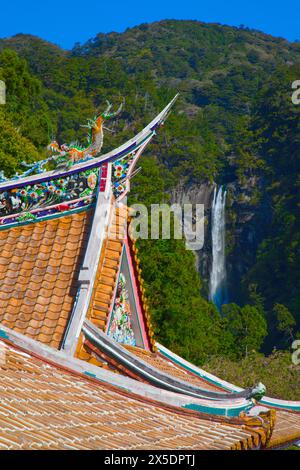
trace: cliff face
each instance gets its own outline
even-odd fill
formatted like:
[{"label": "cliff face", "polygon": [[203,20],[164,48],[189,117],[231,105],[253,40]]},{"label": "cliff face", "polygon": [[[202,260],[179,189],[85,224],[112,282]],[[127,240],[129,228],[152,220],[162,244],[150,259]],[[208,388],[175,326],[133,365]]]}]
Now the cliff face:
[{"label": "cliff face", "polygon": [[237,182],[232,182],[227,185],[228,194],[227,203],[227,218],[226,216],[227,228],[226,234],[227,256],[228,290],[231,301],[241,302],[243,296],[242,287],[242,279],[251,269],[255,262],[258,247],[265,235],[267,227],[270,221],[270,214],[268,201],[264,194],[264,180],[260,177],[257,176],[249,178],[245,184],[241,185]]},{"label": "cliff face", "polygon": [[[253,177],[248,179],[246,183],[241,185],[236,181],[225,184],[227,189],[226,214],[226,262],[229,297],[230,301],[240,301],[242,296],[242,279],[253,265],[255,261],[257,248],[265,233],[265,228],[270,220],[270,214],[268,208],[268,202],[265,197],[257,197],[258,192],[263,193],[264,180],[259,177]],[[195,252],[197,267],[203,281],[205,293],[208,294],[208,287],[212,257],[211,230],[211,208],[215,183],[204,183],[185,186],[181,183],[171,192],[171,202],[182,204],[188,203],[197,204],[204,204],[205,218],[205,239],[203,248]]]},{"label": "cliff face", "polygon": [[186,186],[180,183],[171,193],[171,202],[183,205],[187,203],[194,204],[204,204],[204,245],[202,249],[195,251],[196,261],[197,268],[201,275],[205,291],[208,285],[211,261],[211,219],[210,215],[214,189],[216,185],[213,183],[206,183],[204,182],[200,184],[193,184]]}]

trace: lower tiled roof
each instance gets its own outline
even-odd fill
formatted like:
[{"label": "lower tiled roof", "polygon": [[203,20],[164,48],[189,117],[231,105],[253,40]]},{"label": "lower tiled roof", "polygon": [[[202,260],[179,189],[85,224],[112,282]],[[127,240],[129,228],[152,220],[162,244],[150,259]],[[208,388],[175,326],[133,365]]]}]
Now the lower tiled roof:
[{"label": "lower tiled roof", "polygon": [[[191,372],[185,370],[171,361],[163,357],[162,355],[149,352],[138,348],[126,346],[126,348],[139,357],[153,366],[171,375],[187,382],[195,384],[204,389],[215,391],[222,391],[223,389],[195,375]],[[289,442],[300,440],[300,413],[286,411],[276,410],[276,420],[272,435],[268,445],[269,448],[281,446]]]},{"label": "lower tiled roof", "polygon": [[300,440],[300,413],[290,412],[286,411],[282,411],[276,410],[276,423],[270,440],[267,447],[277,447],[282,445],[288,442]]},{"label": "lower tiled roof", "polygon": [[[191,372],[185,370],[171,361],[168,360],[159,354],[150,352],[136,347],[126,346],[131,352],[154,367],[172,376],[193,384],[198,386],[202,389],[221,392],[223,389],[195,375]],[[272,436],[268,442],[268,447],[278,447],[293,441],[300,440],[300,413],[280,410],[276,410],[276,418]],[[81,349],[82,354],[80,358],[88,362],[91,362],[101,367],[109,367],[115,372],[127,375],[128,371],[124,369],[121,365],[117,364],[109,358],[103,355],[104,360],[108,360],[108,363],[100,363],[102,355],[95,354],[90,348],[90,342],[85,342],[85,348]],[[137,376],[134,377],[139,380]],[[115,370],[112,369],[115,366]]]},{"label": "lower tiled roof", "polygon": [[[154,354],[135,348],[128,348],[135,354],[155,367],[183,380],[195,384],[204,389],[215,391],[223,391],[225,390],[195,375],[191,372],[185,370],[171,361],[169,361],[159,354]],[[276,420],[272,435],[268,444],[268,448],[277,447],[293,441],[300,440],[300,413],[276,410]]]},{"label": "lower tiled roof", "polygon": [[8,327],[37,340],[57,348],[60,344],[69,318],[71,313],[76,295],[78,274],[86,248],[92,212],[88,211],[47,221],[34,223],[24,226],[0,231],[0,322]]},{"label": "lower tiled roof", "polygon": [[191,412],[165,408],[156,403],[128,394],[84,376],[55,366],[0,341],[0,449],[159,449],[218,449],[251,448],[260,444],[261,440],[265,441],[265,431],[257,425],[252,428],[243,424],[229,424],[210,417],[204,419]]},{"label": "lower tiled roof", "polygon": [[195,375],[191,372],[185,370],[181,367],[170,361],[158,353],[154,353],[140,349],[140,348],[126,346],[131,352],[152,366],[172,376],[182,380],[189,383],[196,385],[206,390],[217,391],[224,391],[220,388]]}]

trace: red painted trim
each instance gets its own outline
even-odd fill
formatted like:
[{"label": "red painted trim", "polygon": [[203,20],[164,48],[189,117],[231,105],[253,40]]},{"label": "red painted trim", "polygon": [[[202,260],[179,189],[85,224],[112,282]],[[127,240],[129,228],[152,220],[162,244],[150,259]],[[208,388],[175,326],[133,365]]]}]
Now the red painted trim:
[{"label": "red painted trim", "polygon": [[99,192],[104,192],[106,188],[107,183],[108,183],[107,179],[108,171],[108,163],[106,163],[102,165],[101,172],[101,177],[99,187]]},{"label": "red painted trim", "polygon": [[145,314],[142,303],[140,299],[141,294],[140,293],[140,287],[138,281],[138,277],[137,272],[135,268],[131,254],[131,250],[128,238],[128,236],[126,235],[124,243],[125,248],[128,261],[129,269],[136,302],[138,317],[142,333],[143,340],[144,344],[146,350],[151,351],[151,344],[147,333],[146,324],[147,324]]}]

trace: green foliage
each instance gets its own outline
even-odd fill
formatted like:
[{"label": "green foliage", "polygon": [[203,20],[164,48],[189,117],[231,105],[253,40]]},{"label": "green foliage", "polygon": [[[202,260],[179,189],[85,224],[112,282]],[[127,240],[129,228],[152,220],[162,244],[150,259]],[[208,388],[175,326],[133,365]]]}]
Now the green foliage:
[{"label": "green foliage", "polygon": [[0,54],[0,79],[4,81],[6,85],[7,95],[7,103],[4,108],[5,116],[12,121],[22,135],[30,139],[33,144],[39,147],[47,146],[48,140],[47,134],[49,118],[47,114],[48,108],[42,97],[42,85],[39,79],[31,75],[28,69],[28,65],[24,59],[19,58],[15,52],[9,49],[4,49]]},{"label": "green foliage", "polygon": [[[299,264],[300,260],[299,193],[299,108],[292,107],[290,97],[291,81],[300,77],[299,66],[286,67],[286,63],[298,63],[300,56],[300,46],[250,30],[188,21],[163,21],[130,29],[123,33],[100,34],[83,46],[77,45],[69,52],[32,36],[20,35],[0,41],[0,78],[6,81],[8,91],[7,102],[0,115],[0,168],[10,175],[19,170],[21,161],[39,159],[47,142],[54,137],[61,143],[77,140],[85,144],[86,132],[80,125],[105,107],[107,98],[116,105],[125,99],[124,109],[119,119],[107,125],[112,132],[106,132],[103,151],[107,151],[136,134],[179,91],[180,97],[162,132],[153,140],[151,148],[141,161],[142,171],[133,180],[130,202],[150,204],[168,202],[170,190],[179,183],[187,184],[208,181],[238,181],[243,184],[254,175],[261,174],[265,181],[263,193],[258,187],[251,195],[251,204],[256,205],[263,198],[270,200],[272,222],[259,249],[257,259],[244,280],[247,292],[244,308],[236,305],[224,307],[224,318],[203,298],[201,281],[195,267],[195,259],[180,240],[139,241],[142,265],[158,340],[199,365],[213,355],[222,355],[235,359],[260,348],[266,333],[265,316],[272,320],[273,305],[278,324],[276,332],[286,338],[293,325],[292,317],[299,320],[300,303]],[[277,65],[283,67],[272,76]]]},{"label": "green foliage", "polygon": [[7,176],[13,176],[17,171],[22,169],[21,164],[25,159],[28,162],[32,162],[39,159],[39,155],[33,144],[19,133],[13,125],[0,110],[0,171],[4,171]]},{"label": "green foliage", "polygon": [[290,312],[287,308],[287,307],[281,304],[275,304],[273,308],[273,313],[275,317],[276,321],[276,326],[279,332],[283,333],[287,338],[288,340],[293,341],[293,332],[295,325],[296,327],[296,322],[294,318]]},{"label": "green foliage", "polygon": [[265,226],[265,236],[258,249],[256,261],[246,276],[245,283],[255,283],[264,298],[265,309],[269,312],[270,326],[270,333],[269,344],[280,344],[281,338],[286,344],[287,338],[287,331],[283,326],[274,328],[274,312],[278,321],[279,309],[281,315],[285,314],[285,322],[289,316],[290,328],[295,326],[288,312],[298,324],[299,330],[300,286],[299,268],[300,262],[300,217],[299,192],[300,156],[299,152],[300,132],[300,107],[293,104],[291,100],[292,88],[292,82],[300,77],[300,65],[278,69],[270,78],[257,96],[256,103],[251,120],[251,128],[257,136],[256,151],[264,161],[264,198],[268,203],[268,207],[271,223]]},{"label": "green foliage", "polygon": [[[106,98],[118,103],[121,99],[126,98],[125,109],[117,124],[113,125],[116,134],[106,136],[105,149],[111,148],[141,128],[178,90],[181,95],[179,103],[169,119],[165,131],[151,149],[172,175],[168,182],[173,185],[180,179],[187,182],[218,179],[227,163],[224,157],[240,131],[246,129],[244,121],[248,119],[255,95],[276,65],[296,62],[300,56],[300,46],[254,31],[217,25],[209,25],[194,21],[173,21],[169,20],[128,29],[125,33],[100,34],[82,46],[76,45],[70,53],[30,35],[20,35],[0,41],[0,49],[7,48],[16,50],[20,56],[26,59],[32,72],[45,85],[42,93],[50,111],[49,131],[61,142],[78,139],[85,139],[85,131],[79,126],[93,113],[95,108],[103,109]],[[237,174],[241,177],[248,170],[261,164],[255,157],[249,166],[249,152],[239,143],[241,149],[237,154]],[[244,138],[249,142],[250,134]]]},{"label": "green foliage", "polygon": [[[138,244],[140,251],[142,270],[151,309],[151,315],[158,340],[180,354],[197,364],[201,364],[208,355],[215,354],[219,351],[222,330],[220,316],[214,306],[200,297],[201,283],[196,267],[194,254],[186,248],[184,240],[163,240],[139,240]],[[166,190],[167,176],[155,159],[144,157],[142,161],[142,172],[135,178],[129,201],[131,205],[135,203],[142,203],[146,205],[150,214],[151,204],[158,204],[167,201]]]},{"label": "green foliage", "polygon": [[197,364],[201,364],[208,355],[217,353],[219,349],[219,342],[221,331],[219,314],[214,307],[199,296],[201,286],[199,276],[194,265],[195,261],[192,253],[186,250],[183,240],[148,240],[140,241],[142,269],[150,302],[152,317],[158,339],[172,349]]},{"label": "green foliage", "polygon": [[231,304],[222,305],[222,313],[224,325],[228,333],[229,348],[231,357],[240,357],[247,356],[249,352],[259,350],[267,334],[267,322],[257,307],[249,305],[246,305],[242,308],[232,302]]},{"label": "green foliage", "polygon": [[243,185],[247,182],[248,178],[256,174],[259,170],[264,170],[265,166],[264,160],[258,156],[258,152],[257,150],[259,142],[259,135],[251,129],[251,120],[250,116],[243,116],[238,119],[233,134],[233,141],[231,148],[233,155],[232,161],[231,163],[235,169],[236,175],[240,185]]},{"label": "green foliage", "polygon": [[292,362],[290,351],[276,351],[267,357],[262,354],[255,352],[250,352],[248,356],[238,361],[233,361],[227,358],[216,356],[204,364],[204,369],[232,383],[237,384],[242,387],[247,388],[260,381],[266,386],[268,396],[290,400],[299,400],[300,374],[300,365],[296,366]]},{"label": "green foliage", "polygon": [[168,171],[161,165],[159,163],[156,158],[145,156],[140,160],[141,170],[133,179],[131,191],[129,195],[129,204],[141,203],[144,204],[150,209],[151,204],[156,204],[168,202],[169,198],[166,192],[166,184],[168,176]]}]

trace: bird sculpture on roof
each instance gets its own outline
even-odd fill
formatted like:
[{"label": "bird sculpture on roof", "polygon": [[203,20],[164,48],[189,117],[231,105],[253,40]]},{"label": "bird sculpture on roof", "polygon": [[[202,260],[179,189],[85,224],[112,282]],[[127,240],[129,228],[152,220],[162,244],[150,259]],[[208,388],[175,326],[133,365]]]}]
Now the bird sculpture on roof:
[{"label": "bird sculpture on roof", "polygon": [[88,147],[81,147],[77,144],[73,143],[68,146],[67,144],[59,145],[56,141],[52,141],[48,148],[51,153],[53,159],[55,159],[59,168],[66,165],[69,166],[76,163],[88,160],[100,154],[103,145],[104,135],[104,122],[115,117],[121,113],[123,106],[122,102],[116,112],[111,112],[112,104],[107,101],[107,107],[104,112],[88,121],[87,125],[81,127],[89,128],[88,141]]}]

